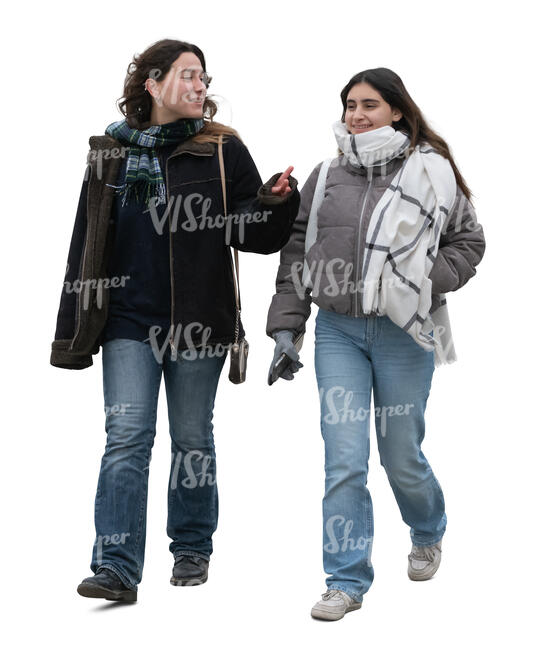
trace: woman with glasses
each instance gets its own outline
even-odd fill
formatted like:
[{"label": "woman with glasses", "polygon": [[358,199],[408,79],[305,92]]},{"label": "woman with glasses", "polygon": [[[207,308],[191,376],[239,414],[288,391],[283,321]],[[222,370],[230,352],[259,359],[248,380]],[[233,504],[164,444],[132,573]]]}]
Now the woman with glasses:
[{"label": "woman with glasses", "polygon": [[302,365],[294,343],[304,331],[312,300],[318,307],[315,332],[315,366],[321,406],[321,431],[325,446],[325,493],[323,499],[323,561],[328,589],[310,611],[314,618],[339,620],[345,613],[359,608],[374,578],[371,554],[373,539],[373,509],[367,484],[371,394],[374,400],[378,450],[404,522],[409,526],[412,548],[408,558],[408,576],[413,580],[429,580],[439,567],[442,540],[447,522],[443,492],[421,447],[425,432],[424,414],[435,366],[456,361],[445,294],[460,289],[474,275],[485,250],[484,234],[470,201],[470,192],[455,163],[446,142],[432,130],[397,74],[387,68],[377,68],[355,74],[341,91],[342,118],[332,125],[340,155],[317,165],[301,190],[301,205],[288,243],[281,251],[276,288],[268,313],[267,334],[277,341],[269,379],[283,353],[289,360],[281,376],[290,381]]},{"label": "woman with glasses", "polygon": [[[82,596],[135,602],[142,575],[145,548],[148,472],[155,432],[158,396],[163,373],[166,388],[171,446],[167,531],[174,562],[171,584],[181,586],[205,583],[218,516],[218,500],[212,417],[217,384],[229,349],[237,334],[241,340],[245,333],[238,316],[230,245],[241,251],[268,254],[279,250],[286,242],[300,203],[296,180],[289,175],[293,167],[273,175],[264,185],[251,156],[235,130],[213,120],[218,105],[206,94],[210,81],[203,52],[193,44],[175,40],[158,40],[130,63],[119,108],[126,118],[108,125],[104,135],[91,137],[88,164],[77,211],[51,355],[52,366],[77,370],[93,365],[92,356],[102,349],[106,444],[99,475],[95,503],[96,536],[91,563],[92,576],[83,580],[77,590]],[[223,142],[227,211],[225,215],[219,141]]]}]

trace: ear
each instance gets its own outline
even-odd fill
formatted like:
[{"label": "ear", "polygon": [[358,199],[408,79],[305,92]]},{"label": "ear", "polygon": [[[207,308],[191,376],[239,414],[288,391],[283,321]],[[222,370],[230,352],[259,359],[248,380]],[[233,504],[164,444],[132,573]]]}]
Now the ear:
[{"label": "ear", "polygon": [[392,121],[399,121],[403,116],[402,112],[396,109],[393,109],[392,112]]},{"label": "ear", "polygon": [[147,78],[145,82],[145,88],[150,95],[154,97],[156,93],[157,89],[157,85],[154,79],[150,78]]}]

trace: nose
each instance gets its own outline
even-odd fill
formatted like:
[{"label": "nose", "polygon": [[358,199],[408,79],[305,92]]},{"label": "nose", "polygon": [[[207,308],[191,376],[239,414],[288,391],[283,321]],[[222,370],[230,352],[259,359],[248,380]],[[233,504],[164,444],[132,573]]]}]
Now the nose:
[{"label": "nose", "polygon": [[354,115],[354,117],[358,120],[362,120],[360,119],[364,117],[364,112],[362,106],[360,105],[359,104],[356,108]]},{"label": "nose", "polygon": [[206,86],[203,82],[198,76],[193,86],[194,90],[194,91],[199,93],[203,91],[206,91]]}]

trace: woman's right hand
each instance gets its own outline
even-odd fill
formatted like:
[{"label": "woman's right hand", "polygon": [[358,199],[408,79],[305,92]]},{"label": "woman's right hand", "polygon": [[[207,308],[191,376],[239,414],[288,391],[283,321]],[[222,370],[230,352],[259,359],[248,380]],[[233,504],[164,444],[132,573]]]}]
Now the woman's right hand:
[{"label": "woman's right hand", "polygon": [[280,176],[277,180],[275,184],[271,189],[272,193],[282,197],[291,192],[291,188],[289,184],[289,177],[294,168],[293,166],[289,166]]},{"label": "woman's right hand", "polygon": [[279,376],[286,380],[290,380],[294,379],[294,373],[298,371],[303,365],[299,360],[299,355],[293,342],[293,332],[286,330],[279,330],[272,335],[276,343],[273,359],[269,370],[268,377],[270,383],[272,379],[273,369],[283,352],[292,360],[285,368]]}]

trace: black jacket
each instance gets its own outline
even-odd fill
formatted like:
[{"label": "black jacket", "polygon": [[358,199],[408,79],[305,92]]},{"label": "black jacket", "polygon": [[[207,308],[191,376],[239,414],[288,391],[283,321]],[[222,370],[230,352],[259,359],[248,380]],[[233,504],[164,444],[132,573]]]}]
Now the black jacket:
[{"label": "black jacket", "polygon": [[[271,188],[281,173],[274,174],[264,185],[247,147],[236,137],[228,136],[223,146],[229,221],[226,225],[221,217],[224,213],[217,145],[213,143],[197,143],[191,138],[180,143],[169,157],[165,170],[168,198],[171,204],[164,230],[170,225],[170,263],[172,294],[171,309],[174,338],[171,345],[180,350],[204,345],[227,344],[234,342],[236,309],[230,245],[241,251],[269,254],[280,250],[289,239],[291,228],[298,211],[300,199],[296,179],[290,176],[291,192],[282,198],[271,193]],[[50,360],[52,366],[69,369],[82,369],[93,365],[92,356],[99,351],[107,318],[109,288],[121,280],[107,277],[107,264],[114,240],[114,228],[111,211],[119,167],[129,149],[111,136],[90,136],[90,149],[71,240]],[[239,336],[245,335],[241,321]]]}]

